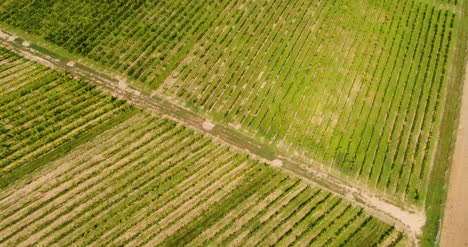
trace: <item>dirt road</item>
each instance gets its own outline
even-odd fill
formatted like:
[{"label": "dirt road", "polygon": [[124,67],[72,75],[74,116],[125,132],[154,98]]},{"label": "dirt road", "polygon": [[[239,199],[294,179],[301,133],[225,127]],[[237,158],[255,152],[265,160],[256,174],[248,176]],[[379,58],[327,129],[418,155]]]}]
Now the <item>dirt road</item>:
[{"label": "dirt road", "polygon": [[368,190],[363,186],[352,183],[322,168],[327,166],[314,162],[299,159],[280,152],[260,143],[240,133],[234,129],[218,124],[213,123],[198,114],[173,103],[157,95],[149,95],[128,86],[123,79],[118,80],[113,76],[91,68],[78,62],[69,60],[31,42],[26,47],[23,40],[16,39],[16,35],[0,31],[0,45],[51,68],[67,71],[78,77],[82,78],[97,86],[101,90],[107,92],[119,98],[126,100],[131,104],[137,107],[169,118],[182,123],[191,128],[204,132],[218,140],[250,154],[251,156],[268,164],[277,169],[303,179],[305,181],[319,186],[326,190],[344,197],[367,210],[371,214],[393,225],[399,230],[406,232],[411,239],[416,243],[416,237],[421,234],[421,229],[425,222],[425,215],[423,210],[412,208],[402,208],[390,202],[386,199]]},{"label": "dirt road", "polygon": [[466,66],[465,74],[463,98],[459,126],[450,177],[447,203],[445,211],[444,221],[441,242],[441,247],[459,247],[468,246],[468,66]]}]

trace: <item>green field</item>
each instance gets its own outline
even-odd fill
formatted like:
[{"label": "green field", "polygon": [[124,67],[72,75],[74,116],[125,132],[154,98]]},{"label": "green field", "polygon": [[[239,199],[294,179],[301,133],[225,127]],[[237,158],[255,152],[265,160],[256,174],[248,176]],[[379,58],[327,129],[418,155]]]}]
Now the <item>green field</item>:
[{"label": "green field", "polygon": [[[458,0],[242,0],[168,1],[118,0],[110,1],[70,0],[4,0],[0,4],[0,206],[0,246],[56,245],[207,246],[374,246],[415,245],[437,246],[440,238],[450,164],[457,127],[463,74],[467,56],[467,2]],[[7,49],[34,57],[51,69],[15,54]],[[420,217],[421,224],[403,217],[405,212]],[[375,202],[363,195],[374,196],[394,209]],[[270,160],[276,170],[258,160]],[[274,166],[274,158],[282,161],[285,165]],[[314,181],[327,188],[308,184],[307,180]],[[213,132],[204,126],[215,123]],[[155,107],[166,104],[163,112]],[[228,131],[232,138],[221,138]]]},{"label": "green field", "polygon": [[205,34],[213,19],[226,5],[227,1],[220,2],[216,0],[202,1],[140,1],[120,1],[103,2],[87,1],[6,1],[0,5],[0,21],[20,28],[25,31],[39,35],[46,40],[61,46],[74,53],[84,55],[97,61],[106,67],[123,73],[133,79],[143,82],[146,87],[153,88],[169,74],[179,61],[183,59],[194,44],[198,40]]},{"label": "green field", "polygon": [[365,210],[333,194],[273,169],[200,133],[169,120],[146,113],[102,93],[85,83],[22,58],[4,49],[0,49],[1,124],[2,154],[2,166],[0,194],[0,246],[73,246],[122,246],[187,246],[293,246],[315,245],[386,246],[405,245],[407,238],[393,227],[369,215]]},{"label": "green field", "polygon": [[0,47],[0,173],[1,178],[0,185],[2,186],[38,167],[42,162],[30,163],[38,158],[43,156],[56,148],[67,144],[70,145],[86,139],[85,133],[90,131],[98,133],[103,131],[103,126],[116,124],[124,120],[131,110],[123,101],[99,93],[93,87],[82,82],[70,79],[70,75],[54,71],[20,57]]},{"label": "green field", "polygon": [[[211,44],[216,38],[206,36],[188,56],[192,62],[187,64],[181,63],[157,90],[163,94],[178,97],[182,100],[211,113],[215,118],[241,126],[257,137],[262,137],[289,152],[295,152],[332,166],[358,178],[370,185],[409,202],[423,201],[427,185],[435,139],[440,121],[440,110],[445,91],[444,72],[454,15],[452,11],[444,10],[432,4],[419,1],[353,1],[318,3],[309,8],[302,7],[301,3],[291,4],[276,1],[270,11],[258,11],[255,15],[271,18],[276,27],[245,17],[242,26],[250,27],[237,33],[207,32],[224,41],[230,56],[219,56]],[[227,21],[223,21],[219,26],[232,25]],[[277,11],[285,8],[284,12],[280,15]]]},{"label": "green field", "polygon": [[447,63],[460,1],[417,0],[389,1],[358,0],[322,1],[314,0],[280,1],[161,1],[154,3],[139,1],[121,1],[110,4],[71,0],[62,2],[9,0],[2,4],[0,21],[41,37],[70,51],[94,60],[104,67],[128,77],[144,90],[151,90],[206,113],[216,120],[239,128],[264,142],[298,156],[306,157],[333,167],[399,200],[421,205],[425,200],[435,147],[441,123],[441,112],[447,87]]}]

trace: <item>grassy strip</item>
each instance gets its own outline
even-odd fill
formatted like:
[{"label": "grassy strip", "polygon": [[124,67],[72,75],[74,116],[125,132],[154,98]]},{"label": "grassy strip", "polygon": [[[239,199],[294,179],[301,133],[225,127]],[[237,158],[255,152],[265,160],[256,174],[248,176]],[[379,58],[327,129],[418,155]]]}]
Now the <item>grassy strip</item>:
[{"label": "grassy strip", "polygon": [[24,165],[18,168],[8,172],[6,172],[0,176],[0,189],[8,186],[14,182],[20,179],[26,175],[43,166],[65,155],[76,147],[87,142],[96,136],[113,127],[125,121],[138,112],[133,107],[129,107],[118,115],[110,120],[102,123],[94,127],[82,135],[71,141],[59,147],[43,156]]},{"label": "grassy strip", "polygon": [[449,82],[446,98],[445,107],[441,122],[444,123],[440,131],[439,141],[434,160],[433,168],[430,179],[432,188],[428,190],[426,204],[426,215],[427,219],[423,231],[421,242],[422,246],[438,246],[440,240],[440,236],[443,219],[443,215],[447,196],[448,181],[458,126],[463,88],[464,63],[466,56],[466,43],[465,43],[468,26],[466,25],[466,9],[461,5],[461,14],[456,21],[454,47],[451,53],[452,69],[450,77],[448,78]]}]

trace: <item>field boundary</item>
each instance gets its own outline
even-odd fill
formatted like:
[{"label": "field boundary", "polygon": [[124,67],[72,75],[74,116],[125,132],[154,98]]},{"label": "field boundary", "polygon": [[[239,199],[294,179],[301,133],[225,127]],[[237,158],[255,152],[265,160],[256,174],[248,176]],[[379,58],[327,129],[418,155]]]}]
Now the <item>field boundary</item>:
[{"label": "field boundary", "polygon": [[468,219],[465,211],[468,206],[466,198],[460,197],[460,194],[466,190],[468,184],[463,179],[464,175],[468,172],[468,154],[463,151],[467,149],[468,141],[468,76],[467,66],[465,64],[465,76],[463,88],[463,100],[459,122],[457,126],[457,134],[454,152],[452,157],[453,161],[451,165],[449,174],[447,176],[449,179],[447,186],[449,189],[447,193],[446,198],[444,214],[441,221],[443,226],[440,236],[440,243],[444,246],[461,246],[467,243],[467,237],[465,233],[467,229],[467,225]]},{"label": "field boundary", "polygon": [[188,127],[205,133],[217,140],[228,144],[247,153],[254,158],[266,163],[279,170],[300,178],[308,183],[316,185],[334,194],[339,195],[364,208],[371,214],[393,225],[398,229],[406,232],[415,244],[425,222],[425,215],[423,210],[419,208],[404,207],[388,200],[360,185],[351,184],[341,177],[329,172],[325,165],[318,163],[299,159],[295,157],[289,157],[236,131],[231,128],[211,122],[207,119],[192,111],[172,103],[157,95],[152,95],[130,87],[124,80],[84,65],[78,61],[74,61],[57,54],[45,48],[19,38],[17,34],[12,34],[0,30],[0,45],[53,69],[69,72],[78,78],[83,79],[97,86],[100,90],[111,94],[115,97],[126,100],[132,105],[163,116],[183,124]]},{"label": "field boundary", "polygon": [[464,84],[465,69],[468,64],[465,62],[468,57],[467,48],[468,29],[466,25],[467,17],[466,3],[462,1],[460,11],[453,30],[455,33],[452,49],[449,54],[448,75],[448,88],[444,100],[444,107],[442,113],[442,120],[443,124],[438,137],[435,155],[433,159],[431,177],[430,181],[432,181],[431,187],[433,188],[427,197],[425,206],[426,210],[427,222],[423,229],[422,242],[422,246],[438,246],[440,242],[443,232],[444,218],[446,207],[448,203],[448,191],[449,181],[456,166],[454,158],[455,147],[458,143],[459,125],[462,124],[461,115],[462,99],[468,97],[463,94]]}]

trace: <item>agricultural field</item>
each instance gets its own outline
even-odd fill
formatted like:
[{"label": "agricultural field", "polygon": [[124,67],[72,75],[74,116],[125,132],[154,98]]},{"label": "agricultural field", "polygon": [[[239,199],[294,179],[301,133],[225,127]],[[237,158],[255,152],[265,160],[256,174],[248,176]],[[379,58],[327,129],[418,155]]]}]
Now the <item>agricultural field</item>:
[{"label": "agricultural field", "polygon": [[[424,201],[437,132],[440,122],[440,111],[446,88],[445,71],[454,18],[454,11],[430,1],[297,1],[292,4],[287,1],[276,1],[264,9],[260,3],[247,4],[250,8],[244,12],[233,12],[214,25],[158,89],[161,94],[171,96],[209,113],[216,119],[227,122],[279,147],[333,167],[405,202],[420,203]],[[235,32],[228,30],[236,26]]]},{"label": "agricultural field", "polygon": [[60,245],[145,246],[437,246],[440,240],[452,160],[458,131],[465,64],[468,58],[467,2],[458,0],[235,0],[165,0],[155,1],[133,0],[92,1],[88,0],[2,0],[0,7],[0,246]]},{"label": "agricultural field", "polygon": [[73,1],[5,1],[0,7],[0,22],[4,22],[31,33],[40,35],[46,40],[61,46],[72,52],[89,57],[101,63],[104,67],[118,71],[133,79],[145,83],[140,85],[156,88],[156,82],[162,81],[185,56],[197,40],[201,38],[212,24],[215,17],[226,7],[228,1],[209,0],[205,1],[192,1],[188,0],[174,1],[165,0],[157,1],[130,0],[108,1],[100,2],[71,0]]},{"label": "agricultural field", "polygon": [[55,71],[21,57],[4,49],[0,49],[1,125],[2,152],[0,198],[0,246],[184,246],[371,246],[407,246],[407,236],[392,226],[370,215],[365,209],[316,185],[308,183],[276,170],[200,132],[186,127],[174,121],[144,112],[99,91],[85,82],[73,79],[70,74]]},{"label": "agricultural field", "polygon": [[37,35],[70,51],[93,60],[106,69],[127,77],[137,86],[201,112],[216,121],[227,124],[285,152],[325,164],[399,201],[422,206],[426,197],[447,86],[447,66],[455,22],[462,1],[415,0],[391,1],[357,0],[323,1],[319,0],[237,1],[123,1],[96,3],[89,1],[41,1],[7,0],[0,7],[0,22]]},{"label": "agricultural field", "polygon": [[54,156],[50,151],[62,146],[59,152],[89,138],[85,133],[98,133],[108,127],[118,123],[128,117],[132,110],[122,101],[112,97],[104,95],[95,90],[93,86],[77,80],[70,80],[70,75],[60,72],[56,72],[36,63],[31,62],[0,47],[0,166],[0,185],[3,186],[40,166],[48,159],[43,155]]}]

